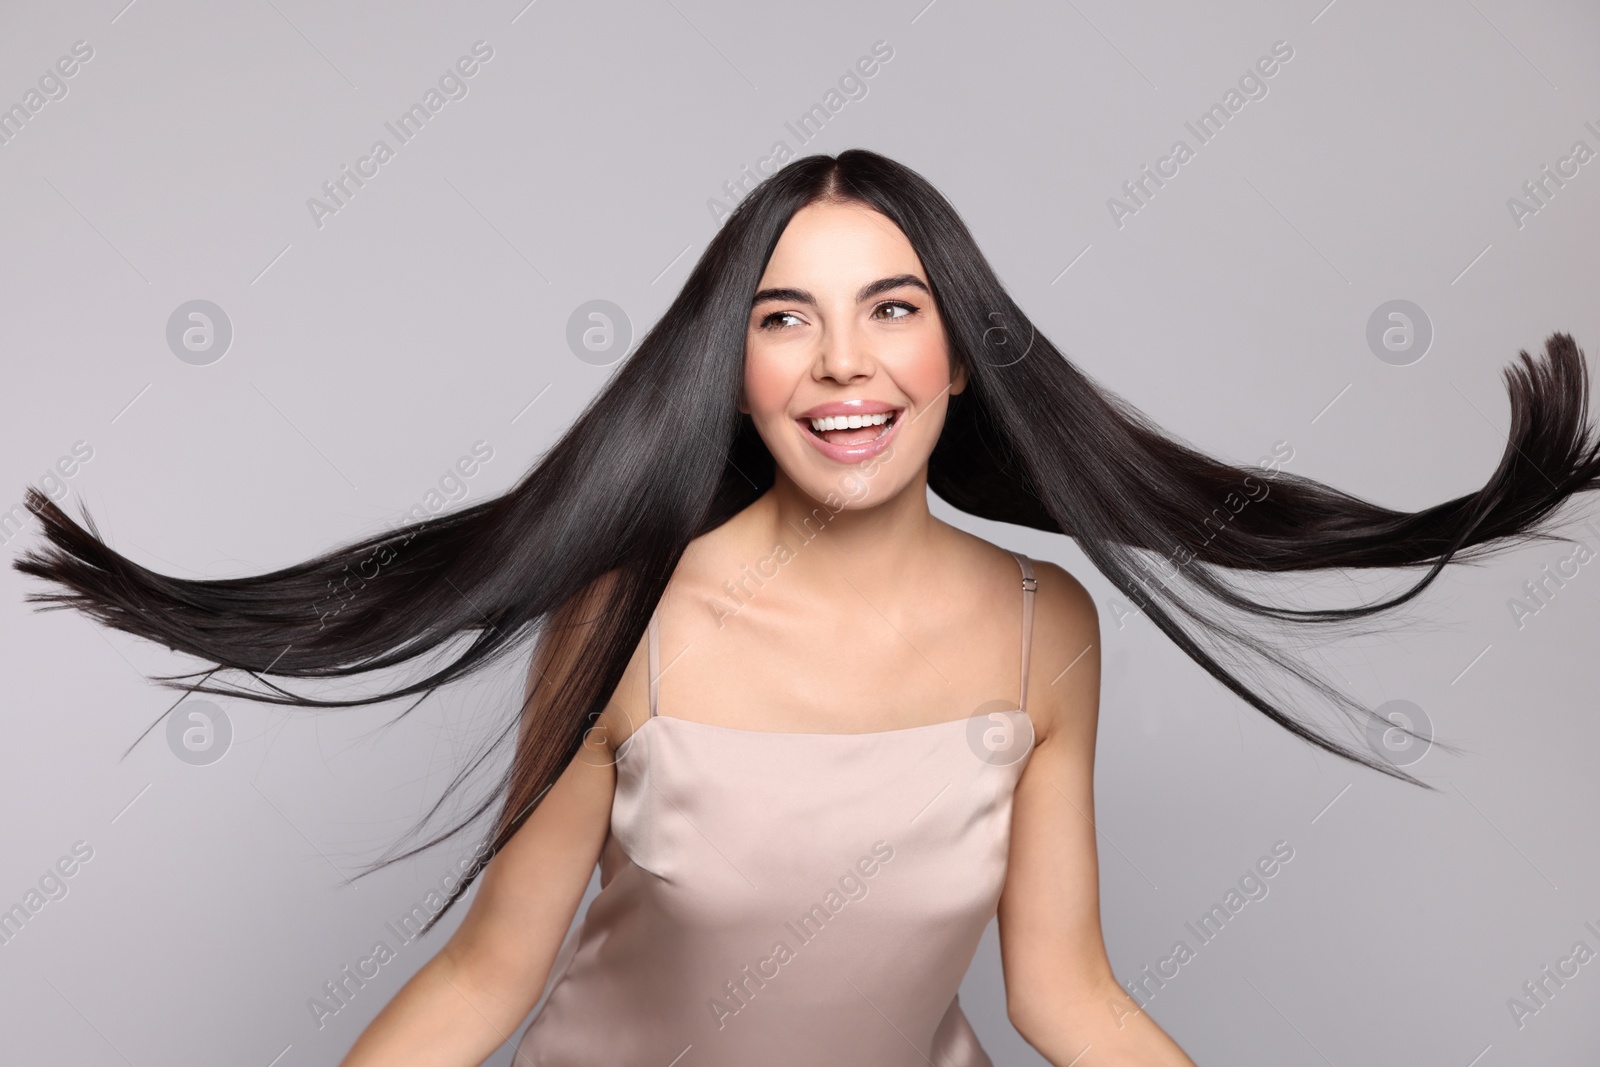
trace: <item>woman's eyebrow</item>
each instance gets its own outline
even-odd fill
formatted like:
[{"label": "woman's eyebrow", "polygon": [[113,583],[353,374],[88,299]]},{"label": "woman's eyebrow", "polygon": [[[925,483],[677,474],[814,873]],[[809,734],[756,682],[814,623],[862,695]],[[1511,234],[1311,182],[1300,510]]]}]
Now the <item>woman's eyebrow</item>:
[{"label": "woman's eyebrow", "polygon": [[[913,287],[931,295],[925,283],[915,275],[904,274],[876,280],[862,287],[856,295],[858,304],[884,292],[903,287]],[[792,288],[770,288],[758,291],[752,299],[752,307],[766,301],[783,301],[818,306],[814,296],[804,289]]]},{"label": "woman's eyebrow", "polygon": [[902,274],[896,276],[880,279],[864,286],[857,294],[857,302],[863,302],[886,291],[909,286],[918,289],[931,296],[927,286],[920,278],[910,274]]}]

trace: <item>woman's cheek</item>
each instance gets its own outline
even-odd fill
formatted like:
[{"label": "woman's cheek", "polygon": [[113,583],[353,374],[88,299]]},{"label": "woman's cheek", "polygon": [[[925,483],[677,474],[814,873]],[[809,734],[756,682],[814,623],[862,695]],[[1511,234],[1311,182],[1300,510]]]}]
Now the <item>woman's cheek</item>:
[{"label": "woman's cheek", "polygon": [[947,350],[942,344],[930,344],[912,354],[904,364],[900,378],[902,386],[919,411],[939,399],[952,382],[950,362]]},{"label": "woman's cheek", "polygon": [[784,413],[792,384],[777,361],[757,354],[747,359],[745,369],[745,396],[751,415],[758,418]]}]

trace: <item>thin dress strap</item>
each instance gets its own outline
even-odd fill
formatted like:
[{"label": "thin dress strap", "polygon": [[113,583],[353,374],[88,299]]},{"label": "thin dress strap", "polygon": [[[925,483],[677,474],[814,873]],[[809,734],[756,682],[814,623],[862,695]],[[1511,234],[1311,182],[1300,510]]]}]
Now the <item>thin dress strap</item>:
[{"label": "thin dress strap", "polygon": [[1019,710],[1025,710],[1028,691],[1029,669],[1031,654],[1031,642],[1034,607],[1034,594],[1037,584],[1032,568],[1030,559],[1021,553],[1013,552],[1022,571],[1023,605],[1022,637],[1021,694],[1019,701]]},{"label": "thin dress strap", "polygon": [[653,718],[657,713],[659,673],[659,635],[658,614],[653,611],[648,626],[647,636],[648,662],[649,714]]}]

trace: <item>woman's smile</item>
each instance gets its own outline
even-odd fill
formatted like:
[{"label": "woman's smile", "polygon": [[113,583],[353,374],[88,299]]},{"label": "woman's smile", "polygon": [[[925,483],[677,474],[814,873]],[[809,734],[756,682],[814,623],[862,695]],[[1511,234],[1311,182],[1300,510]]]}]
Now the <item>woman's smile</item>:
[{"label": "woman's smile", "polygon": [[859,463],[882,454],[890,445],[905,409],[879,401],[858,399],[832,402],[814,407],[795,419],[802,435],[824,456],[834,462],[850,464]]}]

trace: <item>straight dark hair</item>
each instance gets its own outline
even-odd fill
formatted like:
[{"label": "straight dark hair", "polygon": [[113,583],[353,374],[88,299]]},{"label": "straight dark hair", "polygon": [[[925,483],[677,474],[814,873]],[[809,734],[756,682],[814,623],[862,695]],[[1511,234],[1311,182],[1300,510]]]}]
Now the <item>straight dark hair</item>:
[{"label": "straight dark hair", "polygon": [[[428,926],[454,904],[550,789],[610,699],[687,544],[753,502],[774,482],[774,461],[738,404],[750,302],[776,243],[796,210],[815,201],[862,202],[895,222],[922,260],[955,360],[969,371],[968,389],[953,397],[927,472],[931,490],[965,513],[1073,537],[1092,564],[1197,664],[1243,700],[1306,742],[1388,775],[1432,788],[1367,747],[1339,742],[1273,696],[1256,676],[1274,669],[1344,714],[1354,736],[1378,716],[1247,623],[1266,618],[1274,638],[1317,637],[1411,601],[1453,560],[1471,560],[1522,541],[1551,538],[1541,523],[1572,494],[1600,487],[1600,444],[1590,438],[1585,358],[1568,334],[1550,334],[1542,360],[1523,352],[1506,373],[1512,419],[1504,455],[1483,489],[1416,512],[1391,511],[1304,476],[1221,463],[1174,438],[1074,366],[1012,302],[953,207],[919,174],[878,154],[858,149],[794,160],[752,191],[724,222],[670,306],[577,420],[510,491],[471,507],[351,543],[271,574],[219,580],[178,579],[143,568],[104,544],[84,508],[85,530],[34,487],[26,498],[47,539],[13,566],[62,587],[27,599],[82,611],[97,621],[215,664],[209,670],[158,678],[173,689],[327,709],[418,696],[488,665],[537,635],[537,657],[559,633],[582,622],[585,637],[541,695],[537,688],[484,752],[460,771],[412,834],[418,834],[472,769],[515,732],[515,752],[492,792],[455,826],[372,866],[365,874],[451,838],[499,804],[488,847]],[[1250,573],[1423,566],[1428,570],[1394,595],[1354,606],[1294,608],[1262,602],[1237,586]],[[471,638],[460,652],[418,680],[358,699],[326,700],[297,695],[266,679],[337,679],[422,658],[457,637]],[[266,691],[211,683],[218,670],[251,675]],[[331,590],[353,594],[335,615],[314,608]],[[682,448],[683,427],[694,426],[712,448]]]}]

